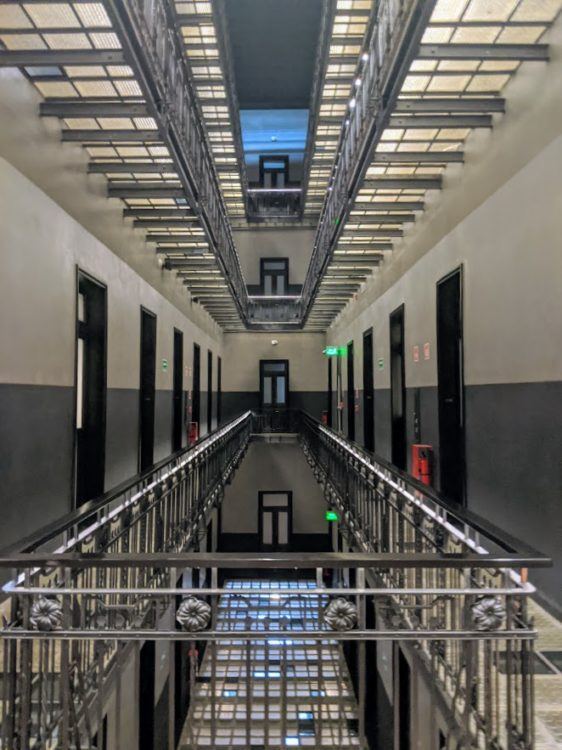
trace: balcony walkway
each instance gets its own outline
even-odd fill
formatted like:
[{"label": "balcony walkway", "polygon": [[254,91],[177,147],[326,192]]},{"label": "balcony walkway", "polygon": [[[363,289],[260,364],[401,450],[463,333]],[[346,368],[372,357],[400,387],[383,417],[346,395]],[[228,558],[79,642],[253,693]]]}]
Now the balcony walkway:
[{"label": "balcony walkway", "polygon": [[[321,748],[344,748],[359,747],[356,699],[341,648],[335,640],[311,641],[288,638],[257,641],[230,640],[208,645],[196,682],[196,693],[183,732],[180,744],[181,750],[207,747],[256,747],[260,748],[302,746]],[[249,598],[228,594],[221,597],[216,615],[218,630],[245,630],[250,621],[250,630],[318,630],[318,610],[326,603],[317,595],[302,596],[305,591],[316,586],[315,581],[293,581],[240,580],[226,582],[227,588],[244,588],[256,593]],[[263,596],[262,591],[295,588],[295,596],[287,597],[279,595]]]}]

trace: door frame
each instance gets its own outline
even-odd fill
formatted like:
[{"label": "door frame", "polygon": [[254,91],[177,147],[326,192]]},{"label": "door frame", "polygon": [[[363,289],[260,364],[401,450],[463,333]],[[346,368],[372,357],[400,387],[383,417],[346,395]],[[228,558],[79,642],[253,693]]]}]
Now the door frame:
[{"label": "door frame", "polygon": [[[374,401],[375,397],[374,372],[374,335],[373,328],[371,327],[363,332],[362,368],[363,382],[363,445],[366,451],[374,452],[375,448],[375,418],[374,409],[375,405]],[[367,391],[365,379],[367,359],[365,355],[365,340],[370,338],[371,353],[370,360],[371,383],[370,408],[368,408],[367,401]],[[368,447],[366,438],[367,432],[367,417],[368,413],[370,424],[370,443]]]},{"label": "door frame", "polygon": [[401,381],[402,413],[402,441],[401,450],[403,450],[404,465],[397,467],[404,471],[407,471],[408,456],[406,414],[406,365],[405,361],[406,357],[405,348],[405,304],[403,303],[390,312],[389,318],[389,340],[390,356],[389,360],[390,392],[391,450],[391,461],[395,466],[395,437],[394,424],[393,401],[392,397],[393,393],[393,380],[392,376],[393,360],[392,329],[392,320],[397,313],[401,313],[402,326],[401,349]]},{"label": "door frame", "polygon": [[[200,435],[201,429],[200,419],[201,415],[201,346],[194,341],[192,353],[193,359],[192,366],[191,411],[191,422],[197,422],[199,433]],[[195,414],[195,407],[197,404],[197,414]],[[197,393],[197,400],[195,397]],[[196,366],[196,360],[197,362],[197,369]],[[195,421],[195,415],[197,418]]]},{"label": "door frame", "polygon": [[222,357],[217,355],[217,391],[216,408],[217,428],[219,427],[222,420]]},{"label": "door frame", "polygon": [[[278,409],[288,409],[290,401],[289,359],[259,359],[259,392],[260,410],[269,409],[273,410]],[[285,404],[281,406],[274,404],[265,406],[263,402],[263,380],[264,376],[263,372],[264,366],[268,364],[284,364],[286,369],[286,397]]]},{"label": "door frame", "polygon": [[213,401],[213,355],[212,350],[208,349],[207,352],[207,418],[207,434],[212,433]]},{"label": "door frame", "polygon": [[[467,504],[467,495],[466,488],[467,484],[466,459],[466,390],[464,372],[464,286],[464,264],[461,264],[436,281],[436,295],[435,299],[436,305],[436,353],[438,416],[438,427],[439,443],[441,443],[440,418],[439,412],[440,408],[439,385],[439,348],[438,344],[439,314],[438,302],[439,286],[454,276],[458,274],[459,278],[459,310],[460,348],[459,354],[460,380],[460,413],[461,417],[460,442],[462,453],[462,485],[461,489],[462,495],[459,505],[464,508]],[[440,461],[439,469],[440,473],[440,486],[442,466]]]},{"label": "door frame", "polygon": [[79,286],[80,278],[83,277],[96,284],[105,290],[104,319],[105,319],[104,346],[105,353],[104,358],[104,381],[105,385],[103,394],[102,425],[104,453],[103,460],[103,483],[105,487],[106,450],[107,428],[107,379],[108,369],[107,365],[108,353],[108,286],[81,268],[79,264],[75,264],[75,327],[74,350],[74,386],[72,431],[73,435],[73,447],[71,463],[71,474],[70,478],[71,486],[72,507],[77,509],[77,447],[78,439],[76,423],[77,419],[78,357],[78,341],[80,328],[79,313]]},{"label": "door frame", "polygon": [[[265,275],[282,276],[284,279],[285,295],[288,295],[289,279],[289,257],[260,257],[260,290],[261,296],[265,294]],[[284,269],[272,273],[272,272],[265,269],[265,264],[269,262],[284,263]],[[282,296],[272,292],[272,296]]]},{"label": "door frame", "polygon": [[280,495],[287,496],[288,528],[288,540],[287,545],[281,545],[284,547],[290,548],[292,542],[293,530],[293,492],[290,490],[258,490],[258,545],[261,551],[272,545],[263,545],[262,541],[263,529],[263,514],[264,510],[263,499],[263,495]]},{"label": "door frame", "polygon": [[154,412],[153,417],[152,456],[152,467],[154,463],[155,432],[156,424],[156,394],[157,390],[156,386],[157,376],[157,356],[158,352],[157,348],[158,344],[157,335],[157,315],[147,308],[140,304],[140,341],[139,372],[139,413],[138,436],[138,469],[139,473],[148,470],[150,465],[142,469],[142,390],[142,372],[143,350],[142,327],[143,313],[153,318],[155,327],[154,348],[154,399],[153,408]]},{"label": "door frame", "polygon": [[328,377],[327,400],[327,426],[332,428],[333,418],[333,382],[332,361],[332,357],[327,357]]},{"label": "door frame", "polygon": [[[173,331],[172,379],[172,452],[179,450],[183,447],[183,431],[184,425],[183,421],[184,411],[183,397],[184,389],[184,333],[179,329],[174,326]],[[176,377],[178,377],[176,370],[176,341],[180,341],[181,353],[179,371],[180,388],[179,421],[179,448],[175,448],[176,430],[177,427],[176,422],[177,417],[176,410]]]},{"label": "door frame", "polygon": [[346,349],[347,375],[346,381],[347,387],[347,438],[351,441],[355,441],[356,429],[355,404],[356,404],[355,393],[355,353],[354,340],[348,342]]}]

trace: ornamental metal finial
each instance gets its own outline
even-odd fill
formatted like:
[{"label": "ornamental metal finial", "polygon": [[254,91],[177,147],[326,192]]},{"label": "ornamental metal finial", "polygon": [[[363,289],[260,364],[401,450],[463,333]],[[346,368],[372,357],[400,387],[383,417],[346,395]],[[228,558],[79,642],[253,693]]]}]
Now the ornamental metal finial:
[{"label": "ornamental metal finial", "polygon": [[331,600],[324,611],[324,619],[332,630],[339,631],[348,631],[354,628],[357,623],[357,609],[354,603],[342,597],[338,597]]},{"label": "ornamental metal finial", "polygon": [[484,595],[477,598],[471,608],[471,614],[473,623],[476,630],[481,631],[487,631],[496,630],[501,626],[506,614],[505,608],[499,598],[489,595]]},{"label": "ornamental metal finial", "polygon": [[195,632],[201,631],[208,627],[211,617],[211,608],[209,604],[203,600],[192,596],[189,596],[180,603],[176,613],[176,620],[184,631]]},{"label": "ornamental metal finial", "polygon": [[58,629],[62,626],[62,604],[56,599],[48,599],[41,595],[34,601],[31,607],[30,614],[30,624],[33,629],[43,631],[50,631]]}]

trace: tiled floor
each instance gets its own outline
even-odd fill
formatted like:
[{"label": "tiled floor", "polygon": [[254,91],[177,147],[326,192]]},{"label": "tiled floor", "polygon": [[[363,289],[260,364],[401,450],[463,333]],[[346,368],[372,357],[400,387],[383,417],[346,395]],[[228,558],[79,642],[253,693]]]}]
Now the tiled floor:
[{"label": "tiled floor", "polygon": [[[305,595],[306,590],[316,586],[313,581],[230,581],[228,588],[245,588],[253,595],[244,601],[239,596],[227,594],[221,598],[217,618],[217,629],[252,630],[287,631],[287,636],[258,641],[229,640],[208,647],[197,679],[195,700],[192,704],[181,741],[182,750],[201,748],[273,748],[297,746],[321,748],[358,748],[356,703],[347,668],[340,649],[335,641],[294,640],[290,636],[290,630],[318,629],[318,609],[324,603],[318,595]],[[275,595],[275,589],[294,589],[294,595]],[[263,590],[274,591],[272,596],[263,596]]]},{"label": "tiled floor", "polygon": [[539,606],[533,603],[531,609],[539,635],[535,648],[542,658],[546,668],[535,675],[536,750],[562,750],[562,623],[556,619]]}]

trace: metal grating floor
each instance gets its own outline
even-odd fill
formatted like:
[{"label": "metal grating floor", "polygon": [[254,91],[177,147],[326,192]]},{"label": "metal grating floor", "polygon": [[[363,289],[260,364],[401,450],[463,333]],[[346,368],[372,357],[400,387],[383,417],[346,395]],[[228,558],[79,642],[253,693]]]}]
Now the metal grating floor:
[{"label": "metal grating floor", "polygon": [[[325,604],[324,597],[305,592],[317,586],[314,581],[290,581],[239,580],[227,582],[226,588],[248,589],[248,598],[229,593],[221,597],[216,615],[218,630],[287,631],[287,637],[257,641],[233,640],[209,643],[195,683],[195,693],[180,742],[181,750],[200,748],[281,748],[295,746],[322,748],[344,748],[359,747],[356,699],[341,648],[335,640],[313,641],[291,639],[291,629],[318,630],[318,611]],[[294,596],[276,595],[275,589],[295,589]]]}]

